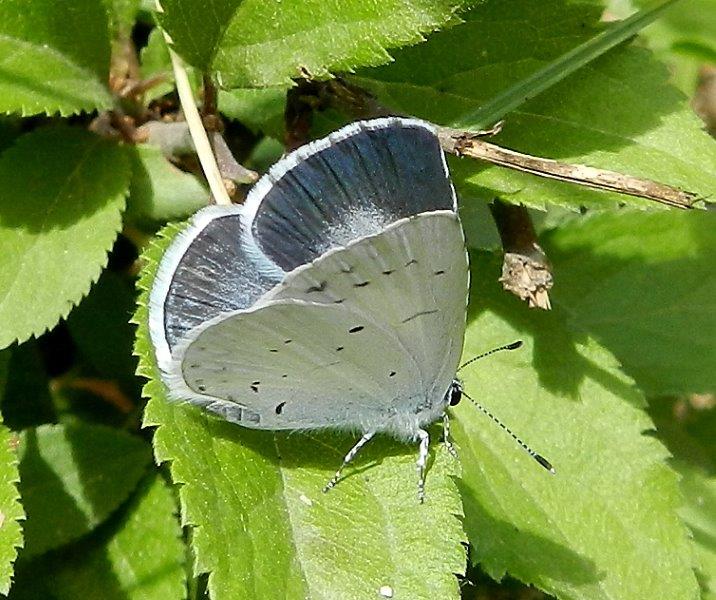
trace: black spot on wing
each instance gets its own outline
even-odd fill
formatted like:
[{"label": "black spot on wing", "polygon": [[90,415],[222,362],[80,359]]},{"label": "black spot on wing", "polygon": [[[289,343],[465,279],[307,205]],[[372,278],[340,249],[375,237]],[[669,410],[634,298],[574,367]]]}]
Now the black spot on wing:
[{"label": "black spot on wing", "polygon": [[278,416],[279,415],[281,414],[286,403],[287,402],[280,402],[275,408],[275,412]]},{"label": "black spot on wing", "polygon": [[369,286],[370,281],[366,281],[362,282],[353,284],[353,287],[357,288],[366,287],[368,284]]},{"label": "black spot on wing", "polygon": [[354,326],[347,331],[350,333],[356,333],[362,331],[364,328],[364,326]]},{"label": "black spot on wing", "polygon": [[428,310],[419,312],[412,315],[402,321],[401,323],[406,323],[418,317],[433,314],[439,312],[437,308],[432,310]]},{"label": "black spot on wing", "polygon": [[307,294],[311,293],[324,292],[327,286],[327,281],[323,281],[319,284],[314,286],[309,287],[306,291]]}]

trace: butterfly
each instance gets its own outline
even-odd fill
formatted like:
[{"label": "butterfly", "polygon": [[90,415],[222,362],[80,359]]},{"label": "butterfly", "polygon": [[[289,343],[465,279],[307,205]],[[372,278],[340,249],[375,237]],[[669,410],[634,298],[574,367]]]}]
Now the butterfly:
[{"label": "butterfly", "polygon": [[448,168],[433,126],[417,119],[390,117],[352,123],[323,139],[311,142],[284,157],[253,187],[243,205],[203,208],[173,241],[161,261],[150,295],[150,333],[161,375],[173,400],[187,402],[244,427],[271,430],[340,429],[363,434],[325,489],[335,486],[343,469],[375,434],[388,434],[400,440],[418,442],[418,498],[423,501],[429,442],[428,425],[442,418],[449,450],[447,407],[458,402],[464,393],[456,377],[465,334],[469,276],[468,256]]}]

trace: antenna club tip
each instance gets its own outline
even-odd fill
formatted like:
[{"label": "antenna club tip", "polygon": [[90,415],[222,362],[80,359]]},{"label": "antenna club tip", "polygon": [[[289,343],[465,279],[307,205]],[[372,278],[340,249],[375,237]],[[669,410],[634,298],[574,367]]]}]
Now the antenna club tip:
[{"label": "antenna club tip", "polygon": [[552,474],[556,476],[556,471],[549,461],[539,454],[535,454],[534,457],[537,462]]},{"label": "antenna club tip", "polygon": [[523,341],[522,340],[518,340],[506,346],[505,348],[509,350],[514,350],[519,348],[523,345]]}]

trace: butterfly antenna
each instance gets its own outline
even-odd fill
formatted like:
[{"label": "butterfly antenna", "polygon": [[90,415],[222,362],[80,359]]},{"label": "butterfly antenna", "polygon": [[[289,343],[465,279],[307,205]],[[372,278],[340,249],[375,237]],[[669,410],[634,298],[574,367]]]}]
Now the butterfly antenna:
[{"label": "butterfly antenna", "polygon": [[533,450],[521,439],[515,434],[503,423],[486,408],[467,394],[463,389],[462,394],[477,408],[503,429],[535,460],[543,467],[551,473],[556,475],[556,471],[548,460]]},{"label": "butterfly antenna", "polygon": [[458,371],[459,371],[470,364],[478,360],[486,357],[497,352],[508,350],[513,350],[517,349],[521,347],[523,343],[521,340],[519,340],[512,343],[495,348],[489,351],[474,357],[459,366]]}]

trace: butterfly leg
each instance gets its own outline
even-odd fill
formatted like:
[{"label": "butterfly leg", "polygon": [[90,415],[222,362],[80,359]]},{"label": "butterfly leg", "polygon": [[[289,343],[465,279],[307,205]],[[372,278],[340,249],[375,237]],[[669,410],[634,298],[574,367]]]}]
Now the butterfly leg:
[{"label": "butterfly leg", "polygon": [[449,417],[447,411],[443,413],[443,442],[445,446],[448,451],[454,458],[458,458],[458,455],[454,445],[451,440],[450,435],[450,428]]},{"label": "butterfly leg", "polygon": [[427,431],[419,429],[417,433],[420,443],[419,450],[419,454],[417,462],[417,467],[419,475],[418,486],[418,499],[421,504],[425,501],[425,478],[429,447],[429,435]]},{"label": "butterfly leg", "polygon": [[341,466],[323,489],[323,492],[326,492],[335,486],[340,479],[342,470],[352,461],[363,446],[372,439],[376,432],[369,432],[364,434],[345,456]]}]

